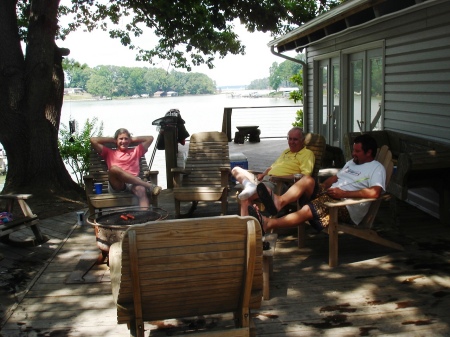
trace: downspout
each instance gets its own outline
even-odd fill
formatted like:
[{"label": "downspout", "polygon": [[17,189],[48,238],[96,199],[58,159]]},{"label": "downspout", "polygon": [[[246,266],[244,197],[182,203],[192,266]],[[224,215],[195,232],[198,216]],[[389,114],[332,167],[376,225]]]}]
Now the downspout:
[{"label": "downspout", "polygon": [[307,80],[307,65],[304,61],[300,60],[287,56],[275,51],[275,46],[271,45],[271,53],[275,55],[290,61],[301,64],[302,65],[303,79],[303,128],[305,133],[309,131],[308,129],[307,131],[308,126],[307,119],[308,114],[307,113],[307,92],[305,89],[305,84]]}]

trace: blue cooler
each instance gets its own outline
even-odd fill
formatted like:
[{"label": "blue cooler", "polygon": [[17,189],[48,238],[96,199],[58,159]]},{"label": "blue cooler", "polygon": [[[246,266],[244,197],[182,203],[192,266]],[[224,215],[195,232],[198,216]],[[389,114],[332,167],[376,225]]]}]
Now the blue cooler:
[{"label": "blue cooler", "polygon": [[[244,169],[248,170],[248,161],[246,156],[242,153],[234,153],[230,154],[230,165],[231,169],[232,169],[237,166],[238,166]],[[231,178],[232,182],[236,183],[236,179],[232,176]]]}]

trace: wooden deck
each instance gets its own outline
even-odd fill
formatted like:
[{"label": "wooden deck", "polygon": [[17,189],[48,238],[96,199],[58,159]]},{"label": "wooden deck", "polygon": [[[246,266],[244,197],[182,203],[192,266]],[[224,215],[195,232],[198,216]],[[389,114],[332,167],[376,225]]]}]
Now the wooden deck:
[{"label": "wooden deck", "polygon": [[[279,233],[274,260],[274,273],[270,283],[271,299],[263,302],[261,308],[253,312],[258,336],[450,336],[450,224],[443,225],[436,219],[407,204],[387,202],[380,211],[376,221],[384,235],[404,245],[406,252],[398,252],[349,236],[340,237],[340,265],[332,270],[328,266],[328,237],[308,229],[309,237],[306,249],[297,249],[296,230]],[[0,253],[5,257],[0,261],[1,289],[0,336],[128,336],[127,326],[116,324],[116,312],[111,293],[108,266],[96,266],[84,276],[84,281],[80,281],[80,277],[98,251],[93,230],[89,225],[77,226],[75,212],[56,217],[42,220],[39,228],[51,239],[47,243],[35,248],[16,248],[0,244]],[[171,320],[146,325],[146,329],[153,329],[150,335],[163,336],[181,334],[187,325]],[[246,143],[235,150],[247,154],[251,168],[267,165],[267,159],[250,155],[255,152]],[[220,204],[200,204],[194,215],[200,217],[220,214]],[[164,190],[160,198],[160,205],[173,217],[174,208],[171,190]],[[229,213],[237,213],[237,204],[231,191]],[[31,235],[31,231],[24,230],[14,234],[25,237]],[[214,321],[220,325],[226,317],[219,317]],[[272,153],[269,147],[264,146],[265,153]],[[396,217],[391,211],[397,208]]]}]

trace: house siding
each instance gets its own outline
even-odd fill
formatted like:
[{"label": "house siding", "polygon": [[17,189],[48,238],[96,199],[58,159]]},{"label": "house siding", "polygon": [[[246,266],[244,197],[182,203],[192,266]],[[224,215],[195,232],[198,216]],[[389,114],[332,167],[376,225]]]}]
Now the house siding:
[{"label": "house siding", "polygon": [[[380,18],[363,27],[355,28],[350,31],[332,36],[309,46],[306,53],[308,66],[307,75],[307,122],[308,130],[317,132],[314,113],[317,109],[314,104],[314,60],[329,54],[339,52],[344,53],[348,49],[378,41],[384,41],[385,66],[384,101],[384,129],[408,133],[446,143],[450,143],[450,33],[450,23],[448,19],[450,15],[450,1],[427,1],[421,4],[390,16]],[[347,84],[343,78],[343,85]]]}]

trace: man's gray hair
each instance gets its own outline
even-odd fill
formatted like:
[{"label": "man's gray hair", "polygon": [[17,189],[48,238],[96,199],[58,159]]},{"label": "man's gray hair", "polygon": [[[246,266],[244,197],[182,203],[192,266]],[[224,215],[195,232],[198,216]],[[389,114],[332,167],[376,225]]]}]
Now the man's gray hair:
[{"label": "man's gray hair", "polygon": [[298,127],[294,127],[288,132],[288,136],[291,131],[296,131],[300,132],[302,140],[306,139],[305,138],[305,136],[302,128]]}]

